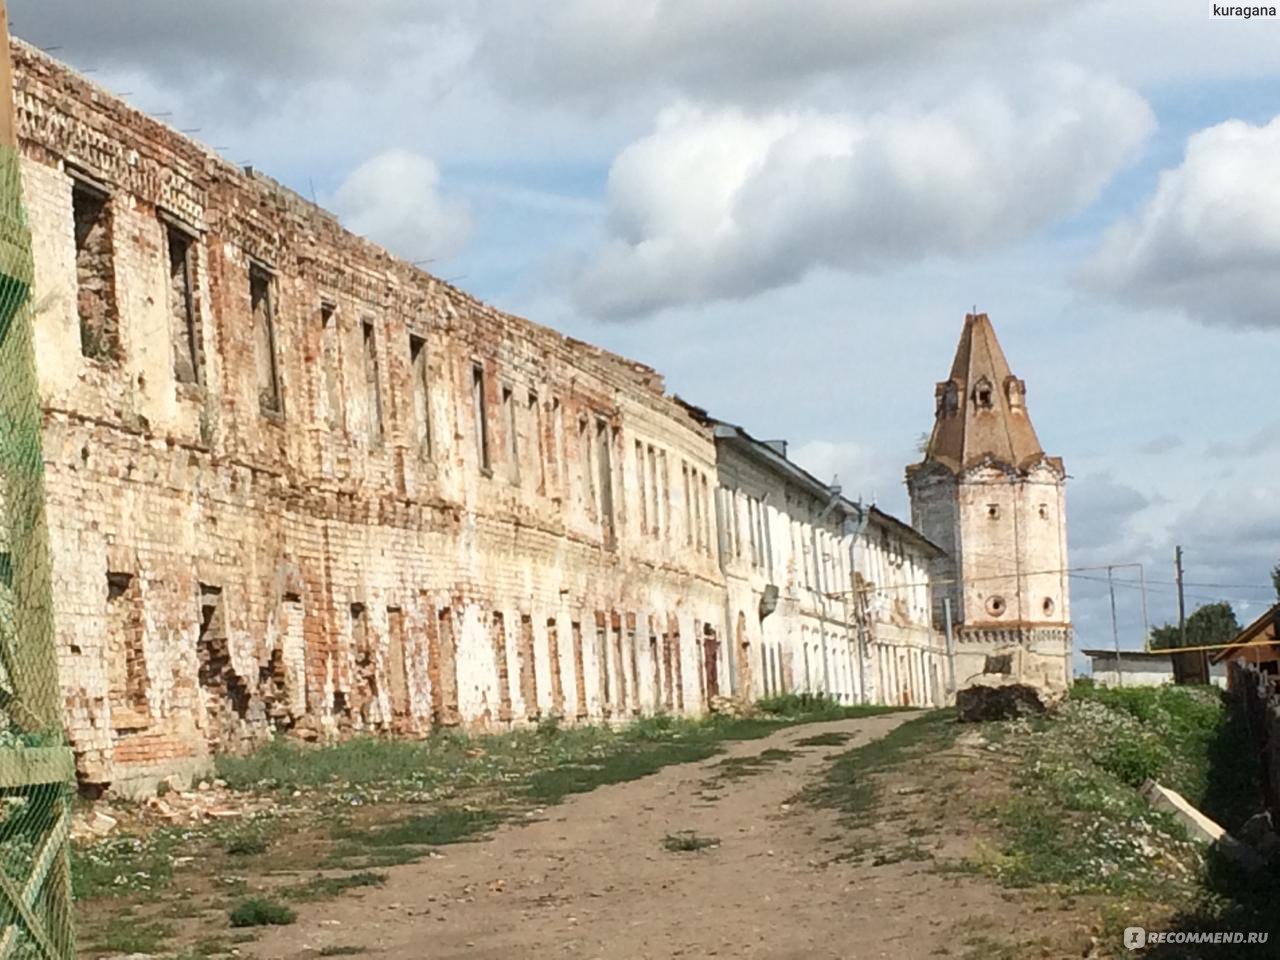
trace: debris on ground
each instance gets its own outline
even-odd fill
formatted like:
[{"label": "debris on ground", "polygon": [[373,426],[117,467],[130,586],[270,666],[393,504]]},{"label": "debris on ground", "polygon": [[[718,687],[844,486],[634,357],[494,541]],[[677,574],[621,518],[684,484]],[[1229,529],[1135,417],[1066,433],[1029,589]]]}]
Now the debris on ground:
[{"label": "debris on ground", "polygon": [[1062,698],[1062,694],[1042,687],[1013,680],[991,676],[983,676],[970,685],[958,691],[956,697],[957,719],[961,722],[978,722],[1015,719],[1026,716],[1044,715],[1056,706]]}]

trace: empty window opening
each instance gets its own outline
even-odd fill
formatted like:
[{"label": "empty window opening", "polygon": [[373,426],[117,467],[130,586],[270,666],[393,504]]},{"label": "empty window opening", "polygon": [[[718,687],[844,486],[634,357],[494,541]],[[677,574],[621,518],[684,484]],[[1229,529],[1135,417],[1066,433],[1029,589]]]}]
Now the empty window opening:
[{"label": "empty window opening", "polygon": [[660,530],[670,531],[670,503],[669,476],[666,453],[665,451],[660,450],[658,454],[658,508],[655,522]]},{"label": "empty window opening", "polygon": [[197,384],[201,382],[201,361],[200,334],[197,315],[194,284],[196,241],[192,235],[172,225],[165,224],[169,259],[169,303],[174,351],[174,370],[176,379],[181,383]]},{"label": "empty window opening", "polygon": [[520,674],[520,688],[526,718],[535,719],[541,714],[539,706],[535,650],[532,619],[529,615],[522,615],[520,635],[517,650],[517,655]]},{"label": "empty window opening", "polygon": [[437,622],[436,645],[433,651],[431,677],[433,693],[433,706],[436,722],[443,725],[457,725],[461,719],[458,701],[458,693],[455,632],[453,616],[450,608],[444,607],[438,611]]},{"label": "empty window opening", "polygon": [[1000,509],[998,504],[987,504],[987,516],[991,519],[998,519],[1000,515]]},{"label": "empty window opening", "polygon": [[1042,606],[1043,612],[1045,616],[1052,616],[1055,610],[1055,603],[1053,599],[1046,597],[1043,601]]},{"label": "empty window opening", "polygon": [[990,409],[993,404],[993,391],[991,383],[984,377],[977,384],[974,389],[974,401],[976,406],[981,409]]},{"label": "empty window opening", "polygon": [[600,517],[604,530],[606,547],[612,547],[614,543],[615,528],[614,523],[612,470],[612,459],[609,424],[604,420],[598,419],[596,425],[597,463],[599,472]]},{"label": "empty window opening", "polygon": [[547,634],[550,683],[550,689],[553,713],[558,717],[562,717],[564,713],[565,702],[562,675],[557,620],[550,617],[546,622]]},{"label": "empty window opening", "polygon": [[681,651],[681,634],[678,619],[672,613],[668,618],[668,628],[671,641],[672,671],[671,670],[672,681],[675,691],[676,710],[683,712],[684,708],[683,665]]},{"label": "empty window opening", "polygon": [[372,442],[377,443],[381,442],[383,435],[383,414],[379,365],[375,327],[372,320],[366,318],[362,323],[362,337],[368,416],[369,435]]},{"label": "empty window opening", "polygon": [[492,615],[491,640],[498,682],[500,702],[498,720],[505,722],[512,720],[512,702],[507,654],[507,645],[504,615],[500,612],[496,612]]},{"label": "empty window opening", "polygon": [[710,506],[711,502],[709,492],[708,479],[705,473],[701,475],[701,497],[702,509],[701,513],[704,526],[703,535],[704,550],[708,556],[712,555],[712,522]]},{"label": "empty window opening", "polygon": [[709,624],[702,624],[702,638],[706,703],[710,704],[711,699],[719,696],[720,690],[718,676],[718,640],[714,628]]},{"label": "empty window opening", "polygon": [[650,531],[655,538],[660,537],[661,521],[659,502],[659,486],[656,448],[648,446],[648,490],[650,498],[649,515],[651,519],[650,526]]},{"label": "empty window opening", "polygon": [[608,640],[605,613],[597,611],[595,616],[596,622],[596,653],[598,692],[602,714],[607,717],[611,716],[613,699],[611,685],[610,657],[608,647]]},{"label": "empty window opening", "polygon": [[536,490],[538,494],[545,495],[547,491],[546,446],[544,434],[544,423],[542,406],[536,392],[529,391],[527,397],[527,407],[528,421],[534,437],[534,452],[538,473]]},{"label": "empty window opening", "polygon": [[694,526],[693,522],[691,489],[689,468],[687,463],[682,463],[682,475],[684,502],[684,523],[686,535],[686,545],[692,546],[694,542]]},{"label": "empty window opening", "polygon": [[999,617],[1003,615],[1007,608],[1005,599],[1000,596],[993,596],[988,599],[986,606],[989,614],[995,617]]},{"label": "empty window opening", "polygon": [[121,353],[119,317],[116,301],[113,256],[111,207],[108,195],[79,180],[74,180],[72,187],[72,199],[76,261],[77,301],[82,353],[87,358],[106,361],[118,360]]},{"label": "empty window opening", "polygon": [[582,627],[580,622],[574,620],[571,624],[571,639],[576,699],[576,715],[578,719],[586,719],[589,715],[589,704],[585,676],[584,649]]},{"label": "empty window opening", "polygon": [[324,405],[323,420],[330,429],[340,429],[343,425],[341,392],[340,385],[340,337],[338,329],[337,309],[334,304],[325,302],[320,306],[321,362],[321,369],[323,384],[321,399]]},{"label": "empty window opening", "polygon": [[652,706],[655,713],[662,712],[664,705],[664,692],[663,659],[653,616],[651,614],[648,619],[649,636],[648,643],[648,649],[651,677]]},{"label": "empty window opening", "polygon": [[352,603],[350,607],[351,635],[355,665],[354,688],[352,692],[351,710],[359,715],[366,727],[380,726],[379,685],[378,681],[375,638],[369,623],[368,611],[363,603]]},{"label": "empty window opening", "polygon": [[249,272],[250,278],[250,295],[255,345],[257,380],[260,408],[264,412],[278,414],[283,413],[277,356],[277,345],[271,275],[266,269],[256,264],[251,264]]},{"label": "empty window opening", "polygon": [[645,457],[644,444],[638,439],[635,443],[635,456],[637,480],[637,489],[640,511],[640,529],[642,533],[647,533],[649,529],[649,516],[645,464]]},{"label": "empty window opening", "polygon": [[478,461],[481,471],[487,474],[491,471],[491,465],[484,371],[481,363],[472,363],[472,395],[473,417],[475,425]]},{"label": "empty window opening", "polygon": [[634,714],[640,714],[639,652],[636,625],[634,614],[627,614],[627,628],[626,645],[629,658],[630,700],[631,709]]},{"label": "empty window opening", "polygon": [[611,616],[609,636],[611,643],[610,656],[613,697],[613,701],[621,711],[625,711],[628,702],[627,683],[627,670],[624,658],[624,645],[621,619],[615,611]]},{"label": "empty window opening", "polygon": [[148,681],[144,648],[144,623],[140,585],[136,578],[126,573],[107,573],[107,611],[106,638],[109,668],[109,685],[112,709],[112,726],[120,732],[144,728],[150,723],[147,696]]},{"label": "empty window opening", "polygon": [[393,727],[399,730],[405,730],[409,725],[411,713],[407,641],[404,611],[399,608],[387,608],[388,634],[388,684],[391,706]]},{"label": "empty window opening", "polygon": [[548,457],[552,470],[552,487],[551,495],[557,497],[563,497],[566,492],[564,437],[563,410],[559,398],[553,398],[551,402],[551,438],[552,448]]},{"label": "empty window opening", "polygon": [[519,445],[517,411],[512,388],[508,386],[502,386],[501,395],[508,476],[510,482],[518,486],[520,482]]},{"label": "empty window opening", "polygon": [[1049,512],[1047,504],[1040,504],[1038,508],[1038,514],[1041,519],[1049,519]]},{"label": "empty window opening", "polygon": [[428,355],[425,338],[409,334],[410,374],[414,416],[415,441],[421,455],[426,458],[431,458],[432,454],[431,405],[430,377],[428,365]]},{"label": "empty window opening", "polygon": [[198,680],[203,699],[206,721],[205,729],[211,751],[238,739],[241,723],[247,716],[250,700],[250,692],[246,680],[237,674],[231,662],[227,621],[223,593],[219,587],[199,584],[200,625],[197,642]]}]

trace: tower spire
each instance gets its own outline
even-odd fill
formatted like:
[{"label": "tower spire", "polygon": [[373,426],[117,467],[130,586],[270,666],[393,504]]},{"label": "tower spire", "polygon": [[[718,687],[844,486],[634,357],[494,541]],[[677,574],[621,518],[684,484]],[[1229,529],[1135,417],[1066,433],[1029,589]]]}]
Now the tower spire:
[{"label": "tower spire", "polygon": [[986,459],[990,459],[1022,472],[1046,458],[1026,409],[1026,383],[1013,375],[987,314],[974,312],[967,315],[948,379],[936,385],[935,423],[925,451],[925,460],[944,465],[955,474]]}]

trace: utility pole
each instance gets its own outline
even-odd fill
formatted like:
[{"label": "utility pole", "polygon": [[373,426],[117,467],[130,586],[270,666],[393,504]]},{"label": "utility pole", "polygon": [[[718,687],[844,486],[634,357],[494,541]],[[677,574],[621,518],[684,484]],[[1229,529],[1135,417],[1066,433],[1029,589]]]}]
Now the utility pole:
[{"label": "utility pole", "polygon": [[1175,549],[1175,576],[1177,588],[1179,624],[1179,645],[1183,647],[1187,646],[1186,635],[1186,628],[1185,605],[1183,587],[1183,567],[1182,563],[1183,549],[1179,544]]},{"label": "utility pole", "polygon": [[1113,577],[1113,568],[1108,566],[1107,573],[1110,601],[1110,607],[1113,637],[1113,643],[1116,661],[1117,686],[1123,686],[1123,677],[1121,665],[1121,655],[1119,643],[1115,591]]}]

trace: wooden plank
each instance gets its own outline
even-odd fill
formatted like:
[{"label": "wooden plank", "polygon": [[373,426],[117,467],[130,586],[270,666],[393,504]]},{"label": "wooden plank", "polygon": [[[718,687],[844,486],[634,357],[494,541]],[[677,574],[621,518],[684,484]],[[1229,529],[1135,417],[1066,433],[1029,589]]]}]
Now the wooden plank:
[{"label": "wooden plank", "polygon": [[0,750],[0,788],[13,788],[46,784],[69,783],[74,779],[74,755],[69,747],[50,747],[46,748],[21,748]]},{"label": "wooden plank", "polygon": [[36,944],[47,960],[60,960],[59,955],[50,941],[42,923],[25,901],[22,893],[4,871],[0,871],[0,897],[14,909],[30,937]]},{"label": "wooden plank", "polygon": [[[65,856],[63,847],[69,836],[71,825],[69,807],[63,804],[61,813],[52,830],[46,835],[41,847],[33,859],[33,868],[23,887],[22,896],[28,907],[34,910],[46,877],[60,856]],[[0,960],[10,956],[18,937],[18,926],[10,923],[0,937]]]}]

